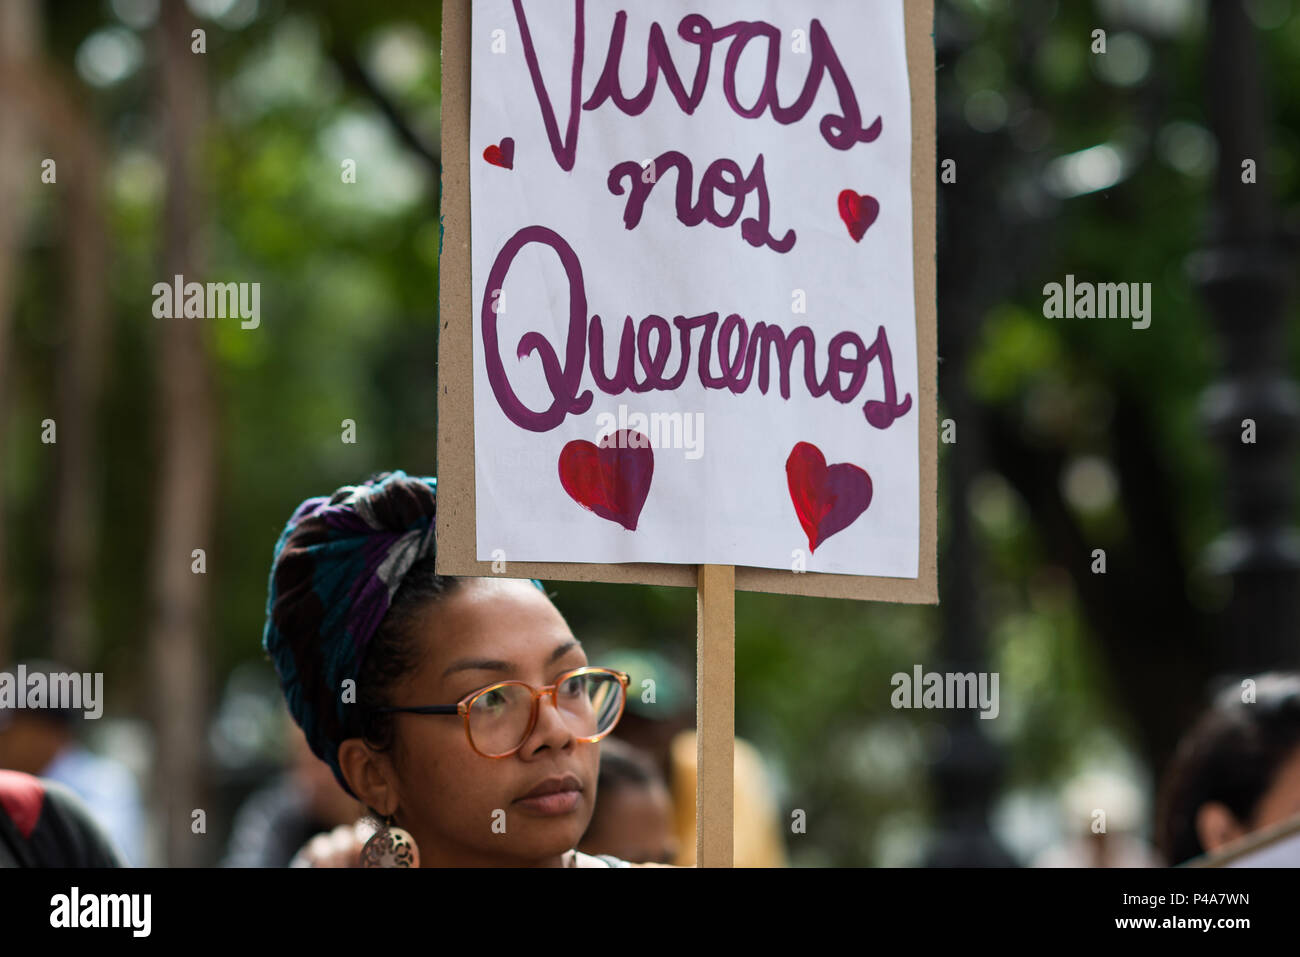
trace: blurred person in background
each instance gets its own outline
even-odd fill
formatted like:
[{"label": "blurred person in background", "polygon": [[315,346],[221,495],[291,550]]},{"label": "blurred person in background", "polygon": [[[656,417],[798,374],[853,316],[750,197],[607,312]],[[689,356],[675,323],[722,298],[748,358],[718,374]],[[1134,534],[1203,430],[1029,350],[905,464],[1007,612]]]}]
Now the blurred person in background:
[{"label": "blurred person in background", "polygon": [[692,678],[688,669],[661,652],[646,649],[625,647],[607,650],[601,657],[613,667],[630,674],[630,680],[625,713],[613,736],[629,744],[647,756],[655,764],[665,781],[671,783],[672,759],[672,741],[679,734],[695,726],[695,698]]},{"label": "blurred person in background", "polygon": [[1144,813],[1142,796],[1138,788],[1125,777],[1109,772],[1096,772],[1079,775],[1065,786],[1062,802],[1066,825],[1066,840],[1061,844],[1049,848],[1032,861],[1034,867],[1075,867],[1098,868],[1121,867],[1157,867],[1161,862],[1138,832]]},{"label": "blurred person in background", "polygon": [[250,796],[241,806],[235,818],[223,867],[281,868],[289,866],[297,851],[316,834],[355,823],[366,813],[364,807],[340,787],[327,765],[316,758],[302,733],[285,711],[286,737],[291,750],[289,767],[270,783]]},{"label": "blurred person in background", "polygon": [[1226,687],[1214,700],[1211,707],[1181,741],[1165,775],[1157,823],[1158,847],[1171,866],[1221,849],[1249,833],[1300,815],[1300,672],[1263,674]]},{"label": "blurred person in background", "polygon": [[127,866],[119,850],[91,816],[87,808],[74,793],[59,783],[40,779],[18,771],[0,770],[0,869],[24,867],[65,867],[90,868]]},{"label": "blurred person in background", "polygon": [[[21,772],[63,785],[82,800],[92,817],[110,835],[130,866],[141,866],[144,861],[144,818],[139,787],[133,774],[124,764],[110,757],[96,754],[81,743],[78,736],[79,725],[86,720],[79,710],[53,708],[0,708],[0,767]],[[24,663],[26,674],[64,674],[68,671],[52,661],[30,661]],[[16,669],[6,673],[16,676]]]},{"label": "blurred person in background", "polygon": [[672,799],[662,775],[649,755],[612,736],[602,743],[596,807],[578,850],[590,855],[609,854],[632,862],[672,863],[678,856],[678,843]]},{"label": "blurred person in background", "polygon": [[[697,749],[695,723],[695,695],[689,675],[683,668],[658,652],[636,649],[619,649],[603,655],[601,659],[631,676],[626,713],[615,736],[646,752],[663,774],[671,794],[678,852],[672,863],[679,866],[696,865]],[[735,867],[783,867],[788,865],[781,821],[770,774],[757,747],[737,736],[734,745],[734,833],[733,858]]]},{"label": "blurred person in background", "polygon": [[[776,803],[769,772],[759,751],[746,740],[736,737],[734,743],[734,810],[733,859],[735,867],[786,867],[788,863],[783,837],[782,819]],[[697,741],[694,729],[676,735],[672,744],[673,770],[671,784],[676,806],[679,853],[674,863],[680,866],[696,866],[696,831]]]}]

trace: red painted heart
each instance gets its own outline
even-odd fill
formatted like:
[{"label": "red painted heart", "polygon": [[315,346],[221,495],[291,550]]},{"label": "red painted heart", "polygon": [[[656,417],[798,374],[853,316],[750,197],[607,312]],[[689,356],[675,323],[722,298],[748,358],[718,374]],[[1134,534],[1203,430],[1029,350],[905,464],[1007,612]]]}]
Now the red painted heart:
[{"label": "red painted heart", "polygon": [[838,203],[839,213],[854,241],[859,242],[878,217],[880,206],[876,198],[863,194],[859,194],[850,189],[845,189],[839,194]]},{"label": "red painted heart", "polygon": [[513,169],[514,141],[512,137],[504,137],[499,145],[495,144],[489,145],[484,151],[483,155],[485,160],[491,164],[507,169]]},{"label": "red painted heart", "polygon": [[602,439],[599,448],[589,441],[575,440],[568,442],[561,451],[558,465],[560,481],[565,490],[577,503],[601,517],[619,524],[631,531],[636,530],[638,518],[649,492],[654,466],[653,453],[648,436],[632,430],[620,430]]},{"label": "red painted heart", "polygon": [[794,447],[786,463],[788,486],[798,519],[808,538],[810,553],[827,539],[852,523],[867,509],[872,499],[873,489],[870,477],[866,471],[851,463],[838,463],[828,467],[823,454],[816,446],[806,442],[799,442]]}]

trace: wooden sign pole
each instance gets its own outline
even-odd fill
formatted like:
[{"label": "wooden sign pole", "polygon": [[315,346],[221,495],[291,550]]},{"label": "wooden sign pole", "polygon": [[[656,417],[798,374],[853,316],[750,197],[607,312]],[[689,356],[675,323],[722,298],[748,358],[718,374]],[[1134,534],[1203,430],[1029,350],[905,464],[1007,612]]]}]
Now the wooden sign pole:
[{"label": "wooden sign pole", "polygon": [[733,867],[734,833],[735,613],[735,570],[732,565],[698,565],[697,604],[697,750],[696,867]]}]

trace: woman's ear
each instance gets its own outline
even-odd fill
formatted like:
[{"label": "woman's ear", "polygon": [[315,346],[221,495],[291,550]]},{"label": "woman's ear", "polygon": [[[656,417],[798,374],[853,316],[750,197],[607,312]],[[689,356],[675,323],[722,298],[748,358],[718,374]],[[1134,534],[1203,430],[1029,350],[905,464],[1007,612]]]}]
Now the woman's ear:
[{"label": "woman's ear", "polygon": [[396,786],[396,777],[387,753],[373,751],[360,737],[345,740],[340,744],[337,757],[344,776],[353,792],[366,806],[383,815],[393,814],[399,802]]},{"label": "woman's ear", "polygon": [[1215,801],[1203,804],[1196,812],[1195,827],[1199,842],[1206,852],[1213,852],[1243,836],[1247,832],[1227,806],[1220,802]]}]

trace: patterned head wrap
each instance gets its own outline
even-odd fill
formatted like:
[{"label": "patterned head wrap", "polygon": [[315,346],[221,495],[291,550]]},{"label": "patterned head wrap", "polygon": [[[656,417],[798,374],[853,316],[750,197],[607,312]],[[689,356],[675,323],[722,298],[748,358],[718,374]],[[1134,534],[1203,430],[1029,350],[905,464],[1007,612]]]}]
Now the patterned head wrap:
[{"label": "patterned head wrap", "polygon": [[344,680],[357,680],[368,644],[380,626],[406,574],[416,562],[435,553],[436,477],[410,477],[395,470],[356,486],[344,486],[329,496],[308,498],[293,513],[276,543],[271,571],[263,645],[273,662],[289,708],[315,754],[330,766],[342,787],[351,794],[337,761],[337,749],[344,738],[348,708],[355,708],[355,694],[344,700]]}]

